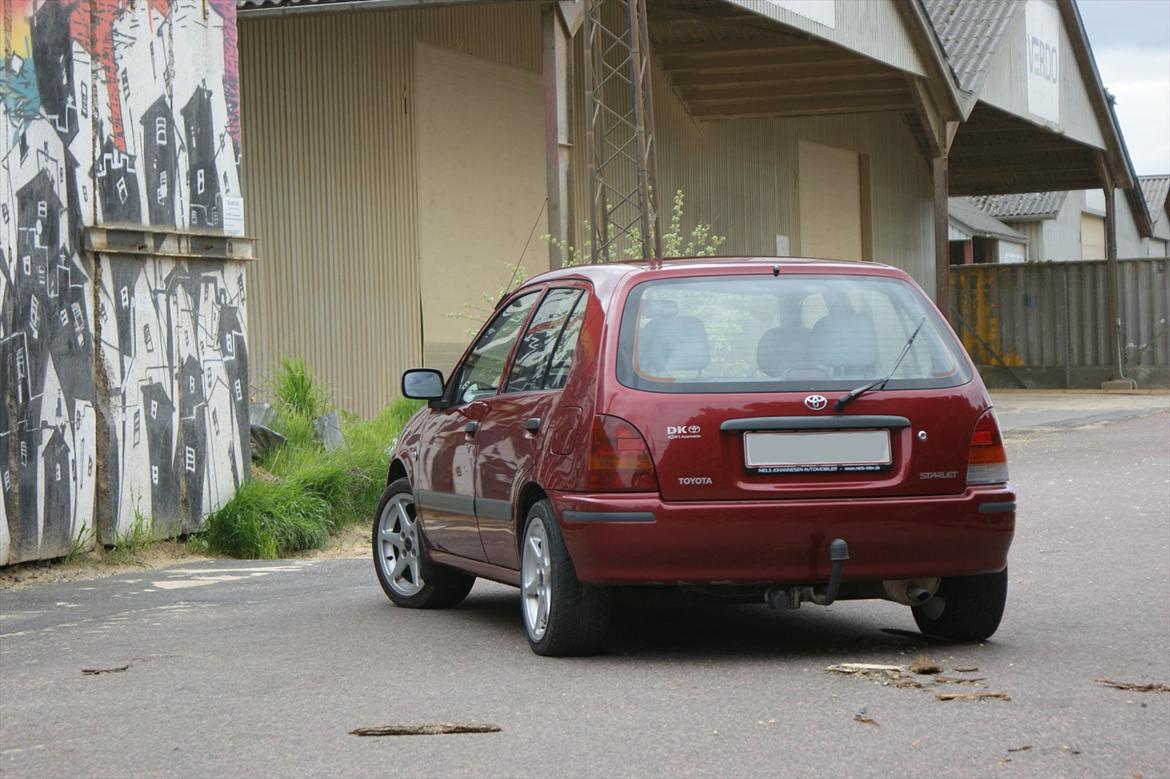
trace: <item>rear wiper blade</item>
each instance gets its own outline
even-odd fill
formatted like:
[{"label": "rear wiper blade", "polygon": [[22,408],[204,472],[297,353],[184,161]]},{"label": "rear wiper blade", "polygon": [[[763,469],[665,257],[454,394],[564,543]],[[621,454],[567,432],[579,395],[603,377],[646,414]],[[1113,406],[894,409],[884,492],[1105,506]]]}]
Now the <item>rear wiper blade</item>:
[{"label": "rear wiper blade", "polygon": [[910,336],[907,341],[889,373],[884,377],[875,381],[852,390],[838,397],[835,403],[835,411],[840,412],[852,401],[868,392],[884,388],[898,369],[901,363],[908,353],[925,322],[927,316],[924,316]]}]

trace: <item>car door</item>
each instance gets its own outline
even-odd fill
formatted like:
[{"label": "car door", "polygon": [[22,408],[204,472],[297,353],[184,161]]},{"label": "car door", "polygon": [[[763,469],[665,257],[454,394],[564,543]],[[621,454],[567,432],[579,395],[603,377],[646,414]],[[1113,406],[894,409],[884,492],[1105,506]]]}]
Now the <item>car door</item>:
[{"label": "car door", "polygon": [[428,427],[414,487],[416,503],[428,543],[436,550],[476,560],[486,559],[475,515],[475,462],[478,426],[489,414],[499,389],[505,367],[526,321],[541,293],[540,289],[517,296],[501,309],[482,332],[450,378],[445,396],[445,407],[436,409]]},{"label": "car door", "polygon": [[492,401],[491,408],[482,419],[477,432],[478,446],[476,458],[476,511],[482,544],[488,561],[512,569],[519,567],[513,518],[517,489],[533,470],[555,407],[568,376],[585,312],[588,293],[583,286],[558,286],[549,288],[534,312],[516,349],[503,390]]}]

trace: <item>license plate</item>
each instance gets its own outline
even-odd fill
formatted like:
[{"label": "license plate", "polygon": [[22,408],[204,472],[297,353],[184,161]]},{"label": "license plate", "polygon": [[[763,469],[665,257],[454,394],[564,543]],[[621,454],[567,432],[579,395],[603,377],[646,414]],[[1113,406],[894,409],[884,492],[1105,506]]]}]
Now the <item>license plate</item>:
[{"label": "license plate", "polygon": [[744,433],[745,465],[750,472],[761,474],[857,472],[886,470],[892,463],[889,430],[851,430],[847,431],[805,432],[768,432]]}]

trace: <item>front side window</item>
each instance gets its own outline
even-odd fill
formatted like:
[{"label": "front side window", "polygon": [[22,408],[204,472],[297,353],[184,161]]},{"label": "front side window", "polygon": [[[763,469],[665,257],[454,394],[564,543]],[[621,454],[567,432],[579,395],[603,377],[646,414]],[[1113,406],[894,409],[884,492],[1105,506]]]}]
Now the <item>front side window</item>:
[{"label": "front side window", "polygon": [[539,297],[539,291],[518,296],[498,314],[478,339],[459,370],[453,398],[456,404],[467,403],[486,396],[493,395],[497,392],[505,364],[530,309]]},{"label": "front side window", "polygon": [[923,327],[886,388],[907,389],[959,386],[973,378],[962,351],[935,310],[911,285],[899,279],[875,276],[811,274],[715,276],[668,279],[637,284],[628,296],[622,320],[619,344],[618,379],[626,386],[660,392],[741,392],[847,390],[888,375],[911,334],[923,322]]},{"label": "front side window", "polygon": [[573,288],[552,289],[537,309],[521,341],[509,375],[505,392],[524,392],[556,387],[545,387],[545,380],[549,373],[550,360],[560,341],[566,325],[582,294],[581,290]]}]

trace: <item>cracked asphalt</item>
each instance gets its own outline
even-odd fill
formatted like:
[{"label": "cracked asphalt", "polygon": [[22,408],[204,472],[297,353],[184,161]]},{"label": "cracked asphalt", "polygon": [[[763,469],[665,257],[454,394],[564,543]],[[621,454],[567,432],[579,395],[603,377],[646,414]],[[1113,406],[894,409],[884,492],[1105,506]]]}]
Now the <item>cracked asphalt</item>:
[{"label": "cracked asphalt", "polygon": [[[1116,690],[1094,680],[1170,684],[1170,413],[1152,415],[1077,429],[1045,430],[1045,420],[1007,441],[1020,506],[1007,613],[998,635],[982,645],[940,644],[917,635],[908,608],[870,600],[777,614],[761,606],[719,607],[667,604],[619,613],[608,654],[589,659],[542,659],[531,654],[523,637],[516,590],[480,581],[463,607],[440,613],[392,608],[377,586],[369,560],[223,561],[0,593],[0,776],[838,776],[1170,776],[1170,694]],[[983,677],[984,682],[904,688],[825,672],[830,664],[854,662],[906,665],[925,653],[950,676]],[[364,738],[348,734],[357,727],[437,723],[496,724],[500,733]],[[1008,693],[1010,700],[939,701],[936,691]]]}]

